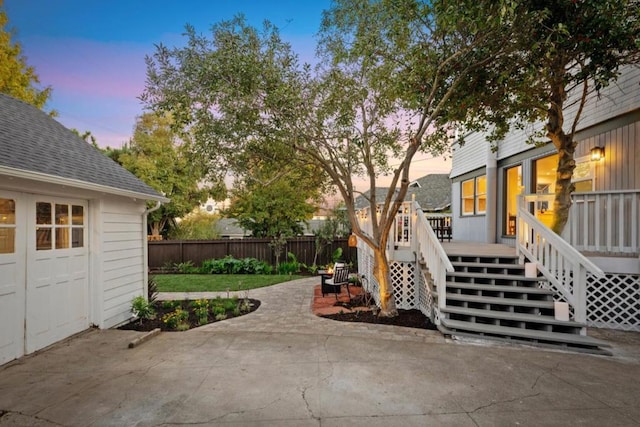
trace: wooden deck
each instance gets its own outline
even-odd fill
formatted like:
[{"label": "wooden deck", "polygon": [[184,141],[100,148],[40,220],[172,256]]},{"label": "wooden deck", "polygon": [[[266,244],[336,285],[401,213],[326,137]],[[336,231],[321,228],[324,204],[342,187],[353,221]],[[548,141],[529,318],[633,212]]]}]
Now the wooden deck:
[{"label": "wooden deck", "polygon": [[515,256],[516,252],[515,248],[502,244],[491,244],[474,242],[454,241],[449,242],[443,242],[442,245],[445,251],[449,255],[475,255],[498,256]]}]

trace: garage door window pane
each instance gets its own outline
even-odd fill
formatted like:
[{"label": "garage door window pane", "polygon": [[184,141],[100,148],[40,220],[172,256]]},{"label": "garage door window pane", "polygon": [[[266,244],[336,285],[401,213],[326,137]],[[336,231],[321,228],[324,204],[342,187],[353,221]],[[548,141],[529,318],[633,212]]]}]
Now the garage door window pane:
[{"label": "garage door window pane", "polygon": [[84,210],[83,206],[73,205],[72,208],[72,225],[83,225],[84,219]]},{"label": "garage door window pane", "polygon": [[15,252],[15,228],[0,228],[0,254],[10,254]]},{"label": "garage door window pane", "polygon": [[15,201],[11,199],[4,199],[0,198],[0,224],[11,224],[11,225],[15,224]]},{"label": "garage door window pane", "polygon": [[69,248],[69,228],[56,228],[56,249],[64,249]]},{"label": "garage door window pane", "polygon": [[84,232],[83,228],[73,228],[72,231],[72,247],[75,248],[83,247],[84,245]]},{"label": "garage door window pane", "polygon": [[55,205],[56,213],[56,225],[68,225],[69,223],[69,206],[67,205],[63,205],[57,204]]},{"label": "garage door window pane", "polygon": [[40,227],[36,229],[36,250],[48,250],[52,249],[52,232],[51,228],[46,228]]},{"label": "garage door window pane", "polygon": [[41,225],[47,225],[52,224],[52,207],[50,203],[38,202],[36,204],[36,224]]}]

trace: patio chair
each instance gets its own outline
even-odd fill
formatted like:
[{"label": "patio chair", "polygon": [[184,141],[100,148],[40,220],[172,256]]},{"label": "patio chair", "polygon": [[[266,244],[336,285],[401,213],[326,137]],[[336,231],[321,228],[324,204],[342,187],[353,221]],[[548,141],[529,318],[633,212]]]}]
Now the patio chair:
[{"label": "patio chair", "polygon": [[341,286],[346,284],[347,288],[347,292],[350,300],[350,295],[348,287],[349,283],[349,270],[347,265],[339,263],[336,263],[332,277],[327,279],[323,278],[322,289],[323,297],[325,293],[335,293],[336,299],[338,301],[338,294],[341,293]]}]

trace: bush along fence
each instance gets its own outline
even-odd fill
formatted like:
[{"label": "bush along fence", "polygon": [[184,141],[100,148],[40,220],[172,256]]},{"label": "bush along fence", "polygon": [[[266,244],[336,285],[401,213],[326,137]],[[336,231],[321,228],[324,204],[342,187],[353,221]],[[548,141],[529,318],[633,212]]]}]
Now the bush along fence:
[{"label": "bush along fence", "polygon": [[[200,241],[172,240],[148,242],[148,266],[150,270],[160,270],[167,265],[186,263],[190,262],[197,267],[201,267],[204,260],[219,259],[229,256],[237,259],[254,258],[275,266],[276,258],[273,248],[269,245],[272,239],[245,238],[247,239],[224,239]],[[289,238],[278,260],[282,263],[287,261],[287,254],[292,253],[299,262],[309,266],[313,265],[316,252],[316,244],[314,236],[308,237]],[[315,261],[315,265],[324,265],[333,262],[332,255],[338,248],[342,248],[342,259],[357,266],[357,248],[348,247],[348,238],[339,238],[325,246]]]}]

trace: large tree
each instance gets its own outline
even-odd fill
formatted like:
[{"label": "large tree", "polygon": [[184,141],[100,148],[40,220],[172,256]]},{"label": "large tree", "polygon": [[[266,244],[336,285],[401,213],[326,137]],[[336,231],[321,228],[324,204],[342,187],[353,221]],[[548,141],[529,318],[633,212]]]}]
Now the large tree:
[{"label": "large tree", "polygon": [[152,235],[159,235],[168,223],[176,218],[183,217],[208,198],[213,192],[211,185],[204,185],[205,172],[200,161],[192,155],[191,142],[178,138],[171,128],[172,120],[170,114],[159,115],[152,113],[146,113],[138,118],[133,136],[128,145],[127,149],[120,152],[117,161],[124,167],[150,186],[172,200],[149,214],[148,222]]},{"label": "large tree", "polygon": [[[512,19],[504,24],[518,29],[511,42],[515,48],[511,54],[504,56],[489,69],[468,82],[469,86],[482,84],[492,95],[485,106],[482,118],[494,125],[493,138],[499,140],[509,128],[537,122],[541,125],[531,136],[531,142],[551,141],[558,153],[558,164],[556,173],[553,230],[560,235],[567,221],[574,185],[571,181],[575,165],[574,155],[577,144],[574,137],[579,125],[585,103],[600,90],[616,80],[624,64],[637,64],[640,59],[640,2],[636,0],[517,0],[509,3]],[[468,99],[470,104],[478,100]]]},{"label": "large tree", "polygon": [[[343,0],[334,2],[324,17],[320,40],[321,64],[314,73],[309,66],[299,66],[296,56],[280,38],[276,29],[267,23],[261,32],[247,25],[242,17],[214,25],[211,40],[187,26],[187,47],[170,49],[160,45],[153,57],[148,58],[148,84],[142,99],[155,109],[172,111],[179,124],[193,133],[204,152],[235,169],[244,169],[237,153],[258,153],[273,141],[283,141],[295,150],[289,162],[300,167],[312,165],[323,170],[344,200],[353,231],[374,251],[374,275],[379,285],[382,315],[392,316],[396,314],[386,254],[388,235],[408,187],[411,161],[417,152],[426,151],[438,154],[447,147],[451,121],[465,118],[467,108],[458,101],[463,80],[498,57],[506,45],[499,42],[503,9],[493,1],[464,2],[450,5],[446,1],[424,2],[413,0],[390,1]],[[384,200],[369,199],[372,213],[380,205],[380,215],[371,215],[372,233],[365,233],[358,222],[353,201],[358,193],[353,178],[364,176],[373,189],[380,175],[391,175],[389,191]],[[469,15],[450,17],[459,7],[466,8]]]},{"label": "large tree", "polygon": [[[22,49],[19,43],[12,41],[12,35],[10,30],[6,28],[8,22],[8,18],[5,11],[1,9],[4,1],[0,0],[0,92],[15,97],[35,106],[42,110],[51,95],[52,87],[39,88],[40,80],[33,67],[28,65],[26,59],[22,54]],[[57,114],[53,111],[49,113],[53,116]]]}]

